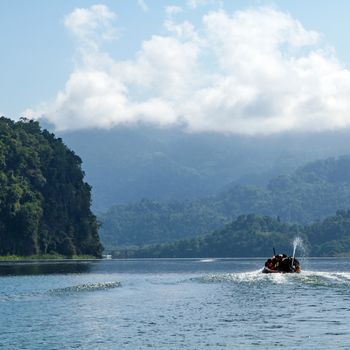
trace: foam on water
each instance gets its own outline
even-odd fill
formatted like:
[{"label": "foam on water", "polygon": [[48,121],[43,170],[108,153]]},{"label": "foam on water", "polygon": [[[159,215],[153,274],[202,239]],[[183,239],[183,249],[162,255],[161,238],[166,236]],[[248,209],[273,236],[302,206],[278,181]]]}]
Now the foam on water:
[{"label": "foam on water", "polygon": [[334,272],[312,271],[303,271],[299,274],[284,274],[280,273],[270,274],[263,274],[260,269],[255,271],[240,273],[215,273],[193,279],[195,281],[202,283],[228,283],[245,284],[243,283],[256,284],[266,283],[271,284],[293,284],[335,287],[346,286],[350,287],[350,273],[346,272]]},{"label": "foam on water", "polygon": [[208,258],[206,259],[202,259],[198,261],[201,263],[211,263],[216,261],[218,259],[212,258]]},{"label": "foam on water", "polygon": [[281,284],[289,282],[286,274],[263,274],[260,269],[258,270],[249,272],[239,273],[228,273],[224,274],[216,273],[201,277],[196,280],[202,283],[234,283],[241,284],[246,283],[253,284],[266,282],[269,283]]},{"label": "foam on water", "polygon": [[300,279],[303,284],[318,286],[333,287],[350,286],[350,272],[335,272],[313,271],[305,271],[300,274]]},{"label": "foam on water", "polygon": [[61,288],[58,288],[50,290],[49,292],[54,294],[59,293],[57,294],[63,293],[88,292],[106,290],[116,288],[121,286],[121,282],[100,282],[96,283],[91,283],[83,284]]},{"label": "foam on water", "polygon": [[262,274],[260,269],[255,271],[240,273],[214,273],[204,276],[192,279],[192,280],[197,281],[201,283],[211,283],[232,282],[240,283],[243,282],[257,282],[262,280],[265,276]]}]

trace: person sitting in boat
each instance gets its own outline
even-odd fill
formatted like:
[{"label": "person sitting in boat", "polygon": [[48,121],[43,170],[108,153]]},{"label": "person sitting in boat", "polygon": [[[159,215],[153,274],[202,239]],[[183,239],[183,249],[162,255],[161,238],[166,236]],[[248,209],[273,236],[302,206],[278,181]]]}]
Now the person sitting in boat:
[{"label": "person sitting in boat", "polygon": [[279,270],[280,268],[281,262],[282,264],[283,259],[287,257],[287,255],[283,254],[277,254],[279,255],[274,255],[271,260],[272,260],[272,270]]},{"label": "person sitting in boat", "polygon": [[280,266],[279,270],[283,272],[300,272],[300,264],[298,260],[294,258],[285,256],[287,257],[285,257],[283,258],[280,264]]},{"label": "person sitting in boat", "polygon": [[277,255],[272,257],[273,266],[273,270],[278,270],[280,264],[280,260],[281,260],[279,256],[280,255]]},{"label": "person sitting in boat", "polygon": [[294,272],[293,263],[292,258],[290,257],[286,257],[284,258],[283,258],[280,264],[280,271],[287,272]]},{"label": "person sitting in boat", "polygon": [[271,270],[275,269],[274,268],[274,264],[271,258],[269,259],[265,262],[265,267]]}]

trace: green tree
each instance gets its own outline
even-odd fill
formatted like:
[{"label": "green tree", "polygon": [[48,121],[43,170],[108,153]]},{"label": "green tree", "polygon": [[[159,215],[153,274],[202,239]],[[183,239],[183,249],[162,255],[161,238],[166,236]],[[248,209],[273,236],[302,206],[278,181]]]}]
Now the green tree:
[{"label": "green tree", "polygon": [[15,122],[1,116],[0,121],[0,255],[8,254],[29,255],[41,253],[58,253],[69,256],[80,254],[101,255],[102,249],[99,239],[96,218],[90,210],[91,198],[91,187],[84,182],[84,174],[81,168],[81,159],[65,146],[61,139],[57,138],[51,133],[41,129],[38,122],[25,119]]}]

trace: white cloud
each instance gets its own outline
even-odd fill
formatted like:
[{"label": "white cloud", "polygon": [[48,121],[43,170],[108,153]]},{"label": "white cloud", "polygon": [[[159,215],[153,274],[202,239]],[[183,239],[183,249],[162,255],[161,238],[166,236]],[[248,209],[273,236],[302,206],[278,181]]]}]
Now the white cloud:
[{"label": "white cloud", "polygon": [[142,11],[146,12],[149,11],[149,7],[148,6],[144,0],[137,0],[137,2],[139,6],[142,10]]},{"label": "white cloud", "polygon": [[206,6],[210,5],[219,6],[223,6],[223,2],[220,0],[187,0],[187,6],[192,9],[195,9],[201,6]]},{"label": "white cloud", "polygon": [[165,7],[165,12],[167,16],[172,16],[180,13],[184,11],[183,10],[181,7],[173,5],[170,5]]},{"label": "white cloud", "polygon": [[113,21],[116,19],[116,15],[108,9],[108,7],[104,5],[94,5],[89,8],[78,8],[65,17],[64,23],[67,29],[69,29],[77,38],[82,43],[90,45],[88,46],[96,47],[100,41],[115,39],[117,36],[117,32],[113,25]]},{"label": "white cloud", "polygon": [[301,23],[286,13],[269,8],[250,9],[229,14],[223,10],[211,12],[204,16],[199,27],[188,21],[178,23],[168,17],[163,24],[168,31],[167,35],[155,35],[144,42],[135,58],[119,62],[100,49],[99,43],[104,37],[101,33],[112,31],[112,22],[116,17],[107,7],[98,5],[87,9],[77,9],[66,17],[66,25],[79,40],[80,61],[55,99],[25,112],[26,116],[35,117],[41,116],[55,124],[58,129],[73,129],[97,127],[106,128],[121,124],[133,124],[144,122],[163,126],[182,125],[188,130],[196,132],[207,131],[250,134],[273,133],[284,131],[320,131],[350,127],[350,99],[350,71],[337,60],[333,50],[323,43],[319,33],[305,29]]}]

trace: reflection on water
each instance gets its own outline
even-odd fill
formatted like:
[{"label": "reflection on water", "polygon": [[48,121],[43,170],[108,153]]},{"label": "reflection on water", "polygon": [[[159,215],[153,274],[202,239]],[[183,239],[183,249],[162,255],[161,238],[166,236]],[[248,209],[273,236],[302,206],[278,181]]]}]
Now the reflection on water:
[{"label": "reflection on water", "polygon": [[0,276],[13,276],[36,275],[62,274],[79,273],[88,273],[91,268],[91,263],[88,261],[59,261],[47,262],[31,261],[29,262],[0,262]]}]

